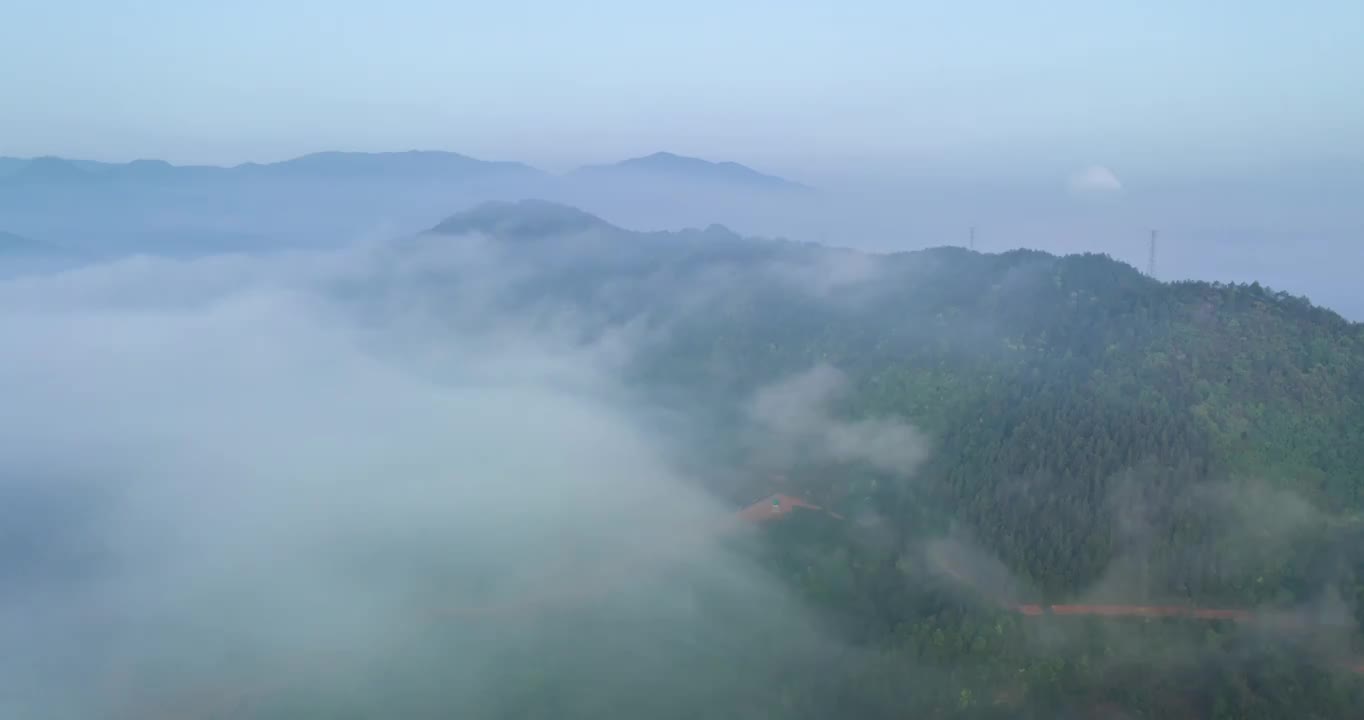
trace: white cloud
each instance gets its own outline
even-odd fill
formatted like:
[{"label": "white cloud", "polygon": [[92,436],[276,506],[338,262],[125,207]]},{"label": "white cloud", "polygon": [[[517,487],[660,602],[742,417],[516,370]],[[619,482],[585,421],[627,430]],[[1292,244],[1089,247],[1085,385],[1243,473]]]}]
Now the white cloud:
[{"label": "white cloud", "polygon": [[1117,193],[1123,191],[1123,185],[1117,176],[1108,168],[1095,165],[1077,171],[1071,175],[1068,181],[1068,186],[1073,193],[1091,195]]},{"label": "white cloud", "polygon": [[[801,612],[783,613],[784,596],[737,557],[705,542],[678,543],[689,528],[715,526],[733,511],[712,501],[671,464],[670,439],[650,433],[612,372],[624,350],[572,340],[561,319],[501,310],[488,296],[514,275],[485,255],[461,258],[459,243],[444,244],[456,254],[414,262],[370,249],[272,258],[211,258],[192,262],[140,259],[0,285],[0,523],[23,511],[19,542],[0,547],[0,641],[27,651],[0,661],[0,698],[20,698],[17,716],[92,716],[143,692],[171,693],[202,684],[249,693],[262,673],[316,699],[370,677],[374,663],[443,674],[451,694],[440,707],[471,718],[514,689],[487,678],[524,663],[516,651],[558,668],[574,667],[573,652],[594,653],[599,679],[656,665],[660,683],[696,637],[735,642],[767,622],[789,623],[779,636],[802,636]],[[453,629],[428,623],[443,606],[521,606],[504,638],[456,621]],[[553,614],[564,611],[636,618],[651,634],[621,631],[639,643],[618,649]],[[659,601],[697,587],[738,597],[746,625]],[[420,638],[442,643],[440,663],[425,663]],[[404,711],[352,705],[362,715]],[[662,632],[658,613],[679,613]],[[223,658],[256,658],[248,670]],[[602,682],[583,692],[619,692]],[[417,702],[431,697],[384,689]]]},{"label": "white cloud", "polygon": [[761,389],[752,400],[749,407],[750,417],[768,433],[766,452],[770,457],[790,462],[795,458],[810,457],[821,460],[864,462],[883,471],[904,474],[911,474],[927,456],[927,439],[914,428],[895,418],[840,419],[834,414],[832,405],[847,388],[847,380],[841,371],[821,363],[807,371],[783,379]]}]

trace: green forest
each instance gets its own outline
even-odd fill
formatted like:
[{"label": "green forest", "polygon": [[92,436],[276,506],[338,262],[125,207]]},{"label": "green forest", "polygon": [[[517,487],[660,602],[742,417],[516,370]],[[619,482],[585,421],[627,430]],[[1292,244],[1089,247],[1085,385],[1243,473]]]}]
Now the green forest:
[{"label": "green forest", "polygon": [[[1088,717],[1349,717],[1364,699],[1364,677],[1347,671],[1361,649],[1357,627],[1364,619],[1364,554],[1359,521],[1364,481],[1364,329],[1308,302],[1252,284],[1160,283],[1102,255],[1059,257],[1023,251],[988,256],[947,248],[885,259],[897,269],[867,296],[846,303],[772,297],[693,327],[671,356],[679,376],[726,357],[736,387],[761,381],[741,368],[790,368],[816,361],[847,370],[856,388],[840,409],[851,417],[900,416],[911,420],[935,440],[931,459],[911,478],[886,477],[864,468],[824,468],[792,475],[805,494],[847,514],[869,509],[898,536],[895,544],[861,542],[857,529],[837,528],[807,538],[788,528],[772,533],[768,554],[787,580],[880,660],[849,682],[861,704],[847,708],[859,716],[909,716]],[[1008,572],[1011,602],[1097,602],[1243,608],[1310,618],[1295,632],[1264,632],[1232,623],[1176,619],[1025,618],[943,589],[941,579],[904,547],[955,532]],[[893,679],[917,675],[895,664],[936,668],[952,679],[910,691]]]}]

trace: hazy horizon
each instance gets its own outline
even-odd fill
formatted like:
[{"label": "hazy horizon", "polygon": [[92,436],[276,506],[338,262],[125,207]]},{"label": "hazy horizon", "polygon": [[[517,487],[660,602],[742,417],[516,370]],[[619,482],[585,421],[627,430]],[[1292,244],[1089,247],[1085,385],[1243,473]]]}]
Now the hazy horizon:
[{"label": "hazy horizon", "polygon": [[[653,229],[722,223],[739,231],[881,250],[967,243],[969,228],[978,227],[978,248],[1106,252],[1144,268],[1148,232],[1162,231],[1162,278],[1259,279],[1363,316],[1344,268],[1364,262],[1364,98],[1356,89],[1364,68],[1364,4],[1337,0],[1289,10],[1270,2],[1151,3],[1119,8],[1069,0],[1039,8],[994,1],[941,5],[874,2],[851,8],[832,3],[643,5],[614,0],[585,9],[534,0],[514,6],[448,4],[418,0],[380,6],[357,2],[140,3],[129,10],[90,0],[54,0],[0,11],[0,53],[27,71],[0,76],[0,96],[19,111],[0,115],[0,156],[52,156],[113,162],[155,157],[178,165],[274,162],[317,152],[444,151],[484,160],[519,162],[552,173],[664,152],[741,165],[837,196],[821,208],[657,190],[623,201],[583,190],[550,195],[630,228]],[[326,231],[352,238],[425,222],[487,198],[424,196],[420,211],[377,205],[348,225],[335,221]],[[516,187],[492,194],[497,199],[546,196],[541,188]],[[44,223],[7,222],[0,207],[0,229],[21,233]]]},{"label": "hazy horizon", "polygon": [[1347,717],[1364,702],[1364,447],[1364,1],[1326,0],[1302,8],[1260,0],[1093,2],[568,2],[37,0],[0,7],[0,239],[0,647],[0,720],[176,718],[763,718]]},{"label": "hazy horizon", "polygon": [[736,162],[812,182],[859,177],[1027,178],[1102,164],[1122,176],[1160,181],[1235,176],[1257,177],[1364,162],[1364,97],[1354,89],[1364,61],[1354,30],[1364,25],[1364,7],[1340,0],[1285,13],[1275,2],[1151,3],[1124,9],[1070,1],[1032,9],[994,1],[945,6],[875,2],[853,9],[830,3],[729,5],[711,0],[679,6],[646,6],[614,0],[586,12],[539,0],[513,7],[452,5],[416,0],[379,7],[357,2],[269,4],[147,3],[120,9],[93,0],[55,0],[0,12],[0,44],[15,66],[30,69],[0,78],[0,93],[17,111],[0,120],[0,155],[61,155],[113,161],[155,156],[178,164],[262,162],[324,150],[447,149],[476,157],[522,161],[553,171],[660,150]]}]

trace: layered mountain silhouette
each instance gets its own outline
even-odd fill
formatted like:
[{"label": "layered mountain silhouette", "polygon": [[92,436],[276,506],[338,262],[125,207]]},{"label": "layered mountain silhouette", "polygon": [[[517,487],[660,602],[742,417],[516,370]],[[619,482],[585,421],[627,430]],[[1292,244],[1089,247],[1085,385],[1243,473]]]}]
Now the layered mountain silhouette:
[{"label": "layered mountain silhouette", "polygon": [[405,152],[371,153],[345,152],[320,152],[281,162],[263,165],[251,164],[237,166],[236,170],[280,175],[330,177],[357,176],[383,178],[455,178],[497,173],[539,175],[540,171],[522,163],[480,160],[457,153],[413,150]]},{"label": "layered mountain silhouette", "polygon": [[[157,159],[141,159],[126,163],[112,163],[47,156],[32,158],[0,158],[0,179],[11,184],[50,184],[110,180],[161,181],[169,180],[286,178],[290,179],[459,180],[493,176],[548,179],[551,175],[523,163],[483,160],[452,152],[413,150],[377,153],[324,151],[274,163],[246,163],[234,166],[176,165]],[[663,152],[610,164],[586,166],[568,174],[563,180],[637,180],[643,177],[662,180],[714,183],[770,189],[803,189],[803,185],[731,162],[716,162]]]},{"label": "layered mountain silhouette", "polygon": [[290,178],[345,179],[357,178],[390,179],[459,179],[496,174],[536,176],[544,173],[521,163],[485,161],[454,153],[429,151],[409,151],[384,153],[322,152],[274,163],[246,163],[230,167],[208,166],[182,166],[155,159],[140,159],[125,164],[47,157],[29,159],[5,158],[0,163],[0,177],[12,183],[50,183],[98,180],[157,180]]},{"label": "layered mountain silhouette", "polygon": [[586,166],[575,171],[572,175],[580,178],[634,180],[644,177],[663,178],[673,180],[699,182],[717,182],[741,186],[788,190],[804,190],[809,188],[798,183],[776,176],[762,173],[740,164],[732,162],[716,162],[664,152],[658,152],[647,156],[629,159],[614,164]]}]

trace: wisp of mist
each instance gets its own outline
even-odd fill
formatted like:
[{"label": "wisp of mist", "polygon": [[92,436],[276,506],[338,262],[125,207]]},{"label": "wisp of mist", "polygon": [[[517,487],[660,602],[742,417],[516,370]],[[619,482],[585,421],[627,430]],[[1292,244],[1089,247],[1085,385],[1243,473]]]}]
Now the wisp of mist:
[{"label": "wisp of mist", "polygon": [[[495,294],[514,272],[453,242],[418,261],[388,247],[361,246],[335,252],[213,257],[189,261],[137,258],[0,284],[0,510],[7,538],[0,552],[0,706],[6,717],[148,716],[154,707],[175,714],[216,702],[254,703],[263,716],[306,707],[411,713],[511,711],[530,694],[549,693],[567,706],[611,712],[692,698],[683,685],[728,680],[734,692],[759,692],[760,667],[738,676],[711,661],[728,657],[731,669],[779,638],[799,653],[819,643],[796,606],[741,558],[710,542],[679,542],[732,513],[700,492],[669,461],[669,438],[649,433],[628,393],[611,378],[623,348],[617,337],[576,344],[538,318],[499,312]],[[711,612],[696,611],[696,593],[709,594]],[[678,667],[694,667],[693,678],[673,679]]]}]

